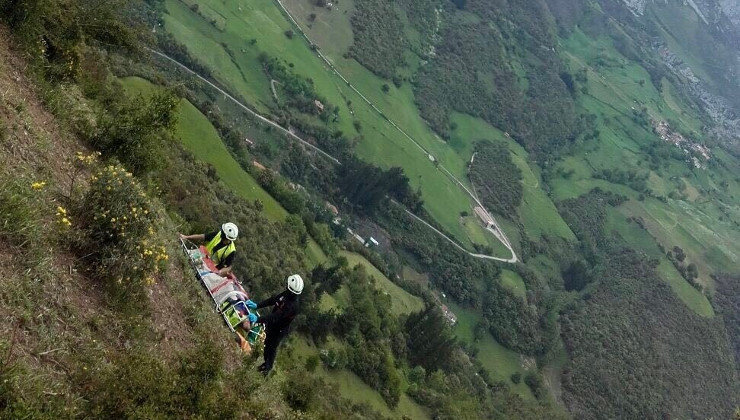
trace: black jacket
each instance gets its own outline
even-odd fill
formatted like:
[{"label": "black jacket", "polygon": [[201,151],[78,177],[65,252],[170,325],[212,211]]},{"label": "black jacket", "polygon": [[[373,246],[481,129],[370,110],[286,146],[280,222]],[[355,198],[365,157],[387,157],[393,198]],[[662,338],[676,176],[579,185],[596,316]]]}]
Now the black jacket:
[{"label": "black jacket", "polygon": [[298,296],[287,290],[260,302],[257,306],[258,309],[270,306],[274,306],[273,311],[268,315],[260,316],[258,323],[263,323],[267,327],[268,331],[286,331],[290,324],[297,314],[298,310]]}]

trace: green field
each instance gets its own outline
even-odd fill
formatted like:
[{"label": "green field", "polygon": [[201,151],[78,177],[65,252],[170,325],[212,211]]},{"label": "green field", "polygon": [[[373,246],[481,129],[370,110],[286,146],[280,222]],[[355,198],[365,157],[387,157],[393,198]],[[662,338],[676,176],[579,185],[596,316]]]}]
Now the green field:
[{"label": "green field", "polygon": [[693,287],[684,279],[659,248],[648,232],[639,227],[636,223],[628,223],[625,217],[617,210],[611,210],[607,222],[607,229],[618,233],[621,238],[631,247],[642,251],[651,257],[659,259],[658,274],[661,279],[670,285],[675,294],[692,310],[700,315],[707,317],[714,316],[714,311],[708,299],[699,291]]},{"label": "green field", "polygon": [[[511,386],[513,391],[526,398],[534,398],[530,390],[523,381],[518,384],[513,384],[510,379],[511,375],[517,372],[521,373],[522,380],[530,366],[526,370],[523,366],[525,358],[517,353],[506,348],[495,340],[487,331],[482,338],[474,344],[479,349],[477,358],[493,379],[504,381]],[[473,331],[481,316],[472,310],[464,308],[449,301],[448,306],[457,316],[457,323],[455,327],[455,333],[458,339],[468,343],[473,342]],[[531,368],[536,367],[533,362]]]},{"label": "green field", "polygon": [[392,305],[392,309],[395,314],[407,314],[413,312],[417,312],[423,309],[424,305],[422,300],[404,290],[390,280],[381,272],[361,255],[346,251],[340,251],[339,255],[347,259],[351,268],[357,265],[363,266],[368,274],[375,279],[376,285],[390,296]]},{"label": "green field", "polygon": [[[449,144],[466,162],[470,160],[473,152],[472,148],[475,141],[486,140],[505,142],[510,150],[512,160],[522,172],[522,184],[523,196],[522,203],[518,210],[519,216],[528,236],[535,240],[539,240],[543,234],[558,236],[571,241],[576,239],[570,229],[560,216],[551,200],[542,188],[542,184],[535,165],[530,166],[527,152],[517,143],[496,128],[481,119],[458,113],[453,113],[452,120],[457,126],[452,135]],[[504,229],[508,236],[514,234],[515,229]],[[462,172],[455,175],[459,177],[465,177],[466,173]]]},{"label": "green field", "polygon": [[[176,134],[186,149],[203,161],[211,164],[215,167],[221,181],[235,193],[248,200],[260,200],[263,205],[263,210],[269,219],[276,220],[282,220],[288,215],[287,211],[254,180],[233,158],[222,141],[217,131],[206,117],[188,101],[183,99],[180,104]],[[137,77],[128,77],[120,80],[126,90],[132,93],[145,95],[159,88],[148,81]],[[306,252],[308,259],[313,267],[328,259],[319,246],[313,239],[309,239]]]},{"label": "green field", "polygon": [[[218,81],[262,112],[266,112],[273,100],[267,78],[260,68],[257,57],[262,50],[295,65],[293,71],[312,80],[317,91],[332,104],[339,107],[339,120],[329,126],[358,141],[354,149],[360,157],[382,167],[401,166],[415,188],[420,187],[427,211],[465,246],[470,247],[471,242],[462,226],[458,222],[458,214],[471,211],[471,198],[441,171],[409,140],[335,76],[298,35],[290,39],[283,33],[292,28],[287,18],[272,0],[259,0],[245,5],[229,4],[213,0],[204,0],[196,3],[227,18],[223,29],[209,22],[182,2],[177,0],[166,0],[165,28],[178,40],[187,46],[191,54],[209,67]],[[411,87],[407,84],[398,89],[393,86],[387,95],[379,88],[385,83],[353,60],[346,60],[329,48],[325,53],[357,88],[456,175],[462,173],[466,161],[430,130],[419,116],[413,101]],[[317,26],[334,30],[324,36],[328,39],[346,39],[347,27],[346,16],[337,17],[337,13],[344,13],[352,4],[343,4],[329,14],[317,11]],[[297,2],[289,2],[288,7],[297,7],[298,17],[308,18],[305,12],[313,6]],[[354,120],[361,121],[362,127],[359,133],[353,125]]]},{"label": "green field", "polygon": [[520,297],[525,300],[526,296],[526,287],[524,282],[522,278],[516,273],[512,271],[505,269],[501,271],[501,277],[500,279],[503,286],[515,293],[515,295]]},{"label": "green field", "polygon": [[[626,217],[642,218],[649,234],[629,243],[641,250],[656,248],[658,243],[669,249],[678,246],[685,250],[688,259],[699,267],[699,280],[711,293],[713,286],[712,273],[735,270],[740,259],[740,235],[731,220],[738,212],[735,175],[737,168],[736,160],[717,147],[712,149],[712,159],[718,161],[709,169],[691,168],[682,161],[671,159],[657,172],[646,168],[647,155],[642,148],[652,143],[661,141],[650,129],[639,125],[632,118],[633,109],[645,107],[651,119],[674,121],[683,132],[688,133],[697,141],[702,142],[701,122],[695,117],[696,113],[674,94],[673,86],[663,79],[661,92],[652,85],[648,74],[643,68],[621,56],[607,39],[592,40],[576,29],[570,38],[563,40],[564,50],[563,56],[573,72],[586,68],[588,93],[577,97],[578,107],[598,116],[599,142],[585,144],[558,164],[558,169],[569,176],[554,177],[550,182],[553,199],[560,200],[576,197],[596,187],[632,198],[618,210]],[[649,172],[648,187],[656,194],[664,197],[673,192],[680,192],[685,199],[660,201],[652,198],[638,201],[639,193],[628,187],[593,178],[594,172],[602,169],[616,169]],[[696,312],[705,316],[712,315],[711,306],[705,297],[691,286],[665,260],[659,267],[660,275],[686,304]],[[718,178],[730,181],[725,187],[718,186]]]},{"label": "green field", "polygon": [[[329,383],[336,385],[341,396],[355,403],[365,403],[382,414],[394,418],[399,418],[406,416],[412,419],[428,419],[429,416],[424,409],[408,397],[405,393],[401,394],[398,406],[395,410],[389,408],[379,393],[366,384],[354,373],[346,369],[338,370],[328,370],[322,364],[317,368],[316,372]],[[320,349],[301,338],[294,338],[289,341],[295,356],[303,358],[319,354]],[[336,347],[342,345],[335,339],[331,338],[323,348]]]}]

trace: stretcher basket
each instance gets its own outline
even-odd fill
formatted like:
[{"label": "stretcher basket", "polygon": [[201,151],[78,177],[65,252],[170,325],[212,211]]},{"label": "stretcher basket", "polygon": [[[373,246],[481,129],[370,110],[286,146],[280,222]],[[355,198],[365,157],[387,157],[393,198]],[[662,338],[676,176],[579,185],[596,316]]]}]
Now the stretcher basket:
[{"label": "stretcher basket", "polygon": [[[252,311],[245,302],[250,297],[239,281],[233,274],[223,277],[216,273],[216,265],[210,258],[205,248],[186,240],[181,239],[182,248],[197,278],[206,290],[213,301],[215,310],[221,314],[227,326],[231,331],[236,333],[237,326],[246,320]],[[264,342],[265,334],[264,324],[254,324],[248,333],[246,339],[253,348],[259,343]],[[258,317],[259,315],[255,310],[254,312]]]}]

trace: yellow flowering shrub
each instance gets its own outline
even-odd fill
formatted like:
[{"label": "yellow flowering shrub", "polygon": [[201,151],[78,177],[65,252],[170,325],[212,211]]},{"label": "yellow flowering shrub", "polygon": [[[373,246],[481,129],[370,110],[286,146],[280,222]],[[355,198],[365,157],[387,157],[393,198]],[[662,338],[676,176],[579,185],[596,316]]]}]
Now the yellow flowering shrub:
[{"label": "yellow flowering shrub", "polygon": [[[165,267],[169,257],[158,235],[157,224],[159,213],[140,184],[132,174],[119,165],[109,165],[91,175],[89,190],[83,199],[81,213],[86,215],[86,232],[81,244],[87,251],[93,254],[95,263],[91,268],[96,271],[99,277],[105,279],[119,293],[128,297],[140,294],[146,285],[152,285],[155,281],[156,277]],[[65,216],[64,210],[60,210],[61,216]]]},{"label": "yellow flowering shrub", "polygon": [[46,182],[44,181],[37,181],[39,182],[34,182],[31,184],[31,188],[36,191],[38,191],[42,190],[46,186]]},{"label": "yellow flowering shrub", "polygon": [[57,221],[60,226],[65,229],[71,227],[72,223],[71,222],[71,217],[67,214],[67,210],[63,207],[62,206],[58,206],[56,211]]}]

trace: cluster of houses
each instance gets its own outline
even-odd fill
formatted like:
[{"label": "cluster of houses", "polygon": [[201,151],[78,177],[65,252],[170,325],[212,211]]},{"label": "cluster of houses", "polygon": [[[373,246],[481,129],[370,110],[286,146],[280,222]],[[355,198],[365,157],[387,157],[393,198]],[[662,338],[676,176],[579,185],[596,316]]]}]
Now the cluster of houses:
[{"label": "cluster of houses", "polygon": [[697,155],[701,156],[707,162],[711,157],[709,148],[702,144],[697,143],[683,136],[682,134],[671,129],[669,125],[666,121],[653,121],[654,131],[660,136],[662,140],[670,143],[681,149],[686,155],[691,155],[691,159],[694,166],[698,168],[703,168],[702,162],[697,157]]}]

